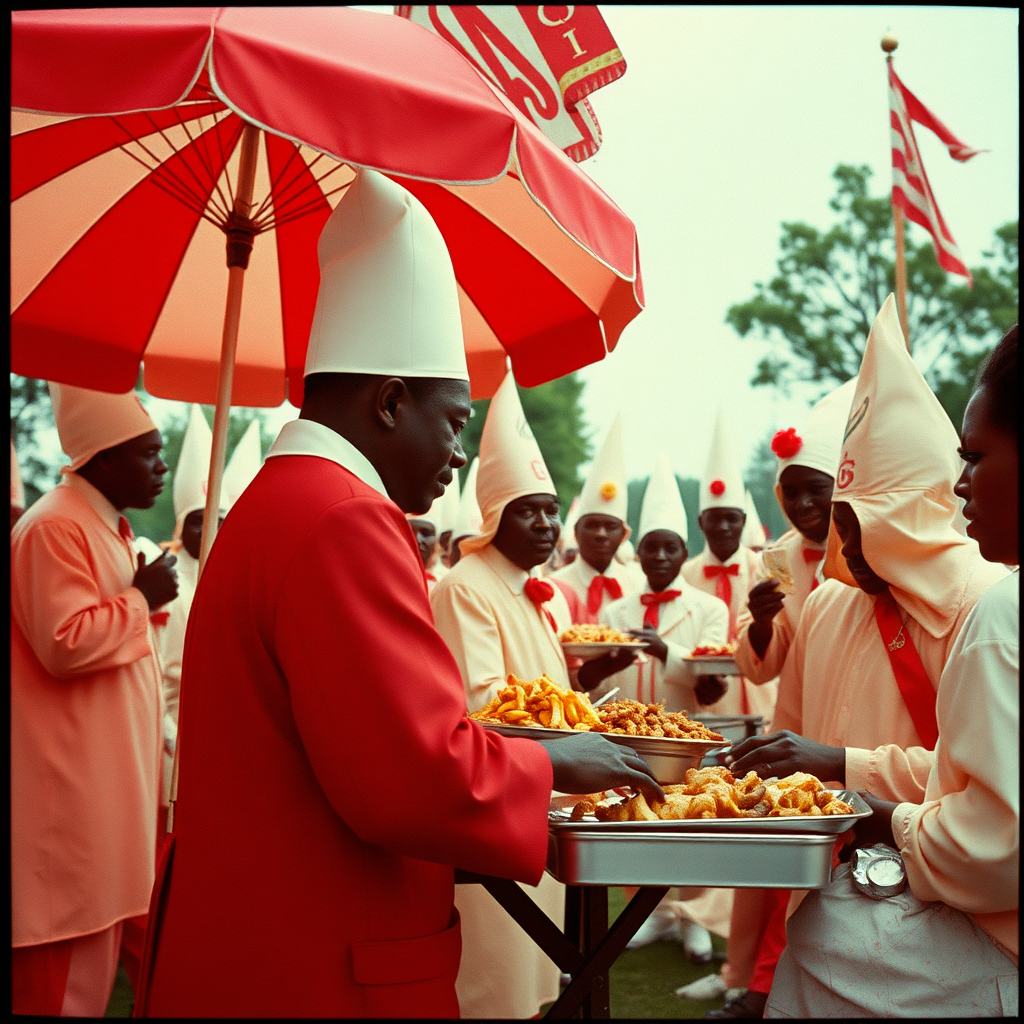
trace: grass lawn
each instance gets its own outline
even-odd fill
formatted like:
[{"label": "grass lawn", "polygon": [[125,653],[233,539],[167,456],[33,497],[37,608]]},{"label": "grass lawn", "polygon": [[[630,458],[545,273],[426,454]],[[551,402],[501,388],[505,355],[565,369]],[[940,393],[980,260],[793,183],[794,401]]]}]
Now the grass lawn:
[{"label": "grass lawn", "polygon": [[[725,941],[717,936],[712,936],[717,958],[705,966],[695,966],[687,959],[681,943],[670,941],[658,942],[639,949],[624,951],[611,969],[611,1012],[615,1019],[700,1019],[709,1010],[723,1006],[724,998],[702,1002],[681,999],[675,996],[675,989],[705,975],[717,972],[724,957]],[[119,965],[114,988],[105,1017],[130,1017],[134,994],[123,968]],[[612,888],[609,892],[609,916],[613,922],[626,904],[622,888]]]}]

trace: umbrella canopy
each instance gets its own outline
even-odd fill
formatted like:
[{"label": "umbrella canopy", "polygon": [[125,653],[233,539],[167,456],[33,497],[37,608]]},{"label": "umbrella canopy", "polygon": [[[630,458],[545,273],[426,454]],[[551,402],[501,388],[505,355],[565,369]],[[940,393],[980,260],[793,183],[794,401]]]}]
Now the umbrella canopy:
[{"label": "umbrella canopy", "polygon": [[[602,358],[643,305],[634,226],[621,210],[494,87],[442,39],[403,19],[343,8],[196,8],[27,11],[12,14],[12,371],[111,392],[131,389],[144,360],[146,390],[160,397],[207,403],[217,401],[226,288],[225,240],[252,245],[239,321],[231,404],[258,406],[301,404],[304,357],[319,281],[316,246],[320,230],[360,165],[383,171],[421,199],[445,237],[457,275],[473,397],[493,395],[510,356],[515,376],[524,386],[539,384]],[[253,177],[251,203],[239,205],[239,165],[247,165]]]}]

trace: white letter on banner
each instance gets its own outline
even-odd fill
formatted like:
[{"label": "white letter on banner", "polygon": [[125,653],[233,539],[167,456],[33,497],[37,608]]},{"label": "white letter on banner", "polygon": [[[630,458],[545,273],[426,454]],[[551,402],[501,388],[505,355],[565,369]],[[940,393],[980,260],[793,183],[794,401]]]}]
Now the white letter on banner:
[{"label": "white letter on banner", "polygon": [[546,7],[542,6],[538,6],[538,20],[544,25],[548,27],[557,27],[567,22],[572,18],[575,7],[570,5],[565,8],[567,12],[564,18],[557,20],[549,20],[545,14]]},{"label": "white letter on banner", "polygon": [[586,54],[587,51],[580,48],[575,37],[575,27],[563,34],[563,38],[568,38],[574,49],[574,57],[579,57]]}]

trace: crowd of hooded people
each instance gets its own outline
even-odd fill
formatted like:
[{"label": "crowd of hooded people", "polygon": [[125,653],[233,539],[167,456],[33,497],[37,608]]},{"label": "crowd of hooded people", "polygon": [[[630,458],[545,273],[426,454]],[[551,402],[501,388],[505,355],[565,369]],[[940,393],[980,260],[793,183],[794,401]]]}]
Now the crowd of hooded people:
[{"label": "crowd of hooded people", "polygon": [[[670,889],[630,944],[677,938],[695,964],[711,963],[713,933],[727,938],[727,961],[696,988],[727,999],[709,1018],[1016,1015],[1017,1009],[1019,800],[1017,394],[1017,325],[1007,332],[979,371],[959,436],[908,352],[891,296],[877,315],[856,377],[823,397],[800,424],[775,435],[776,499],[792,528],[768,545],[788,584],[767,563],[725,417],[718,417],[700,486],[698,520],[705,547],[691,558],[687,515],[667,452],[659,453],[631,536],[621,419],[616,418],[566,519],[510,370],[490,403],[475,461],[458,489],[470,396],[455,280],[445,244],[426,210],[404,189],[378,173],[362,170],[327,222],[318,247],[321,277],[299,418],[284,426],[261,466],[258,426],[240,442],[226,471],[219,532],[199,577],[211,434],[194,406],[174,477],[175,535],[159,550],[134,537],[124,511],[151,507],[165,484],[161,434],[136,397],[49,385],[66,465],[59,484],[24,511],[12,446],[12,1004],[15,1014],[103,1016],[120,960],[135,990],[135,1015],[532,1018],[560,994],[560,970],[481,885],[454,885],[454,868],[515,880],[561,926],[566,889],[545,871],[550,795],[631,788],[653,799],[664,795],[645,761],[629,748],[583,732],[571,742],[503,738],[465,717],[491,701],[510,673],[601,697],[612,693],[714,722],[724,715],[757,724],[724,757],[735,775],[811,773],[831,788],[859,791],[872,812],[846,834],[824,889]],[[646,646],[584,661],[564,655],[559,635],[582,622],[624,630]],[[865,894],[854,872],[859,852],[881,846],[902,865],[906,887],[881,899]],[[697,646],[735,644],[735,675],[702,675],[690,659]]]}]

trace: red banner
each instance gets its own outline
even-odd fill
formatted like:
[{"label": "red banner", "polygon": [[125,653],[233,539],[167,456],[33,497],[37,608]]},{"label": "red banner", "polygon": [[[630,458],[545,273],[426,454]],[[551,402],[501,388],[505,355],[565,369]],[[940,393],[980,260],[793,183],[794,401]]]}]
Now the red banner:
[{"label": "red banner", "polygon": [[600,128],[586,95],[625,74],[626,64],[597,7],[477,6],[398,6],[396,13],[440,35],[503,91],[513,103],[573,159],[580,162],[596,152],[601,142]]}]

